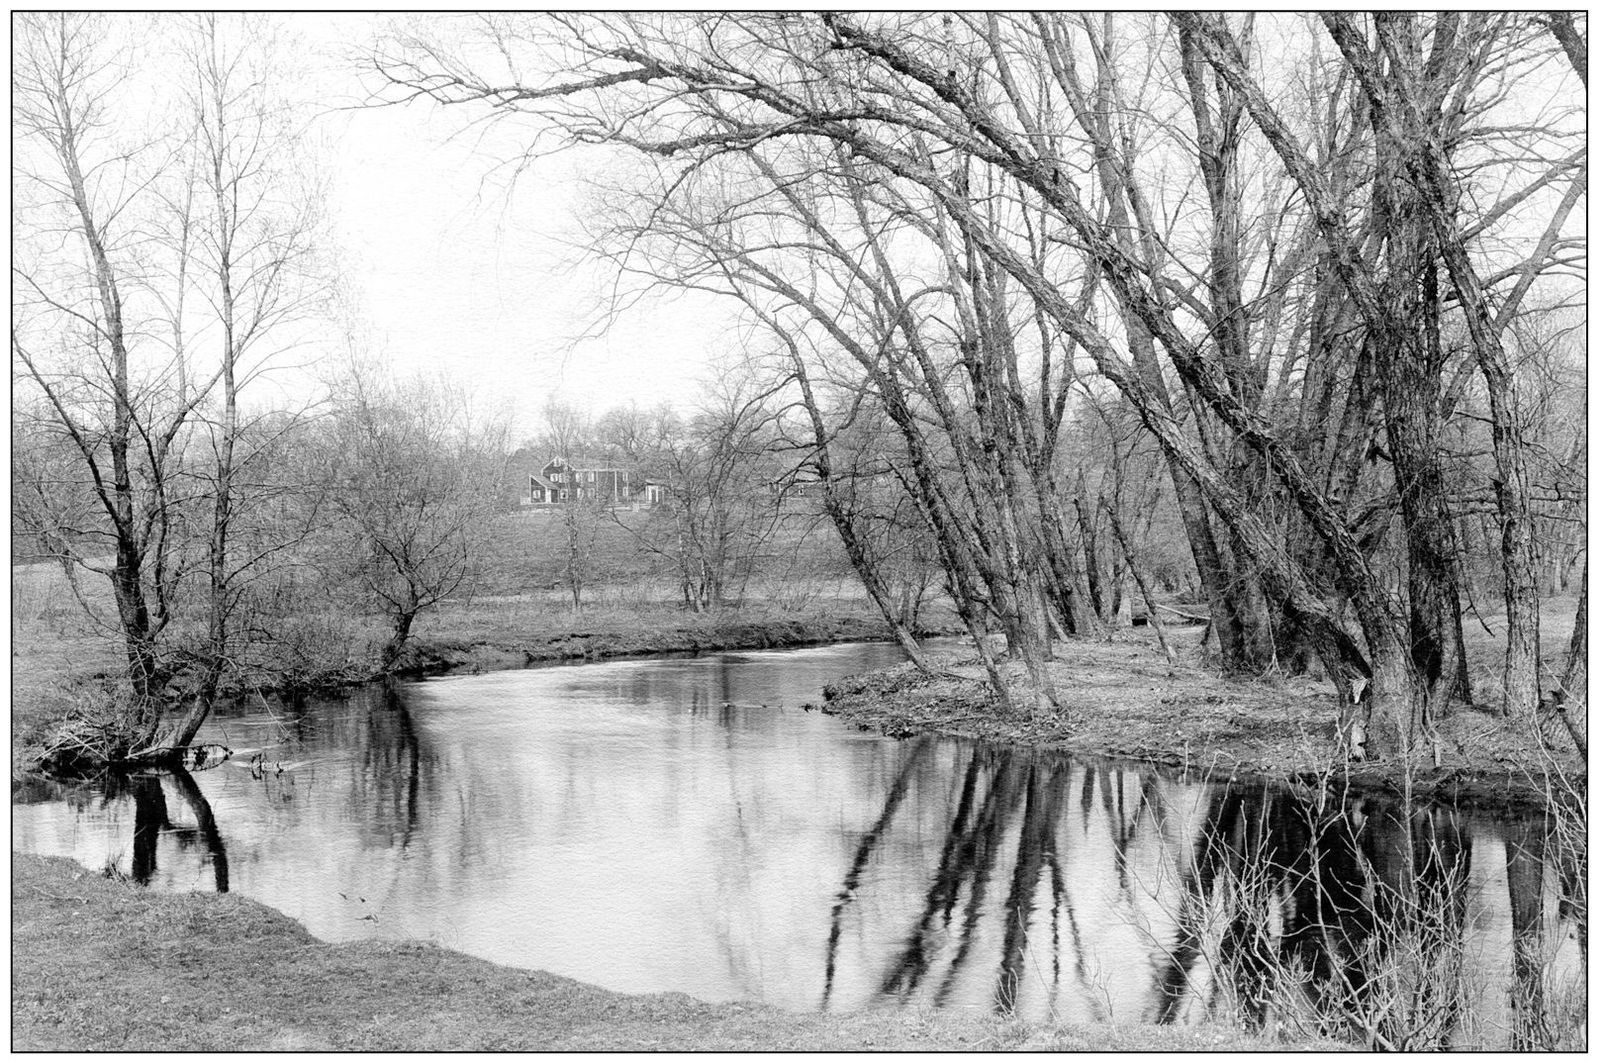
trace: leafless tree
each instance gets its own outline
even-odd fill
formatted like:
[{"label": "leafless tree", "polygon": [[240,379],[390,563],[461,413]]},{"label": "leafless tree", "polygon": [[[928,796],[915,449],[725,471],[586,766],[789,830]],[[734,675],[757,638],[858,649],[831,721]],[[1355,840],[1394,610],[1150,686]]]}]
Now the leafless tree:
[{"label": "leafless tree", "polygon": [[565,543],[564,582],[568,588],[572,611],[581,610],[583,593],[591,580],[592,554],[609,500],[599,496],[596,484],[582,482],[580,470],[595,450],[593,425],[585,412],[550,396],[542,411],[546,426],[543,441],[550,460],[556,459],[563,463],[557,506],[561,515]]},{"label": "leafless tree", "polygon": [[212,509],[207,548],[207,629],[201,675],[188,708],[158,745],[167,749],[187,746],[206,717],[224,674],[235,658],[239,611],[248,586],[268,562],[296,543],[304,529],[294,526],[261,536],[244,533],[264,530],[253,514],[280,488],[268,464],[286,425],[242,411],[240,394],[288,341],[280,339],[287,326],[310,314],[317,289],[312,269],[319,197],[292,123],[295,111],[275,88],[274,66],[287,58],[266,20],[255,16],[226,17],[208,13],[195,16],[185,46],[188,87],[183,101],[192,122],[185,179],[169,202],[180,244],[177,260],[195,273],[196,289],[212,327],[187,333],[183,305],[187,278],[179,277],[171,307],[174,349],[182,361],[186,346],[218,349],[217,403],[201,407],[211,461],[199,480]]},{"label": "leafless tree", "polygon": [[354,366],[338,384],[322,449],[329,510],[336,517],[324,528],[325,565],[361,589],[363,597],[379,606],[388,621],[389,637],[379,656],[382,671],[399,662],[421,613],[449,598],[472,591],[481,557],[480,537],[489,523],[503,476],[506,425],[475,421],[463,393],[444,381],[395,381],[373,365]]},{"label": "leafless tree", "polygon": [[[129,211],[150,156],[112,143],[114,115],[107,99],[126,72],[127,57],[108,45],[104,22],[82,15],[21,16],[14,58],[13,115],[21,146],[19,189],[41,241],[22,244],[14,264],[13,348],[28,381],[42,394],[46,423],[71,445],[101,511],[91,528],[58,521],[50,543],[66,564],[105,576],[111,580],[133,693],[140,704],[140,729],[119,756],[150,741],[160,720],[160,698],[167,679],[157,645],[170,620],[178,575],[170,539],[177,499],[172,496],[176,447],[204,388],[186,402],[177,395],[172,362],[143,373],[131,350],[142,323],[131,319],[143,266]],[[61,254],[43,240],[53,235]]]},{"label": "leafless tree", "polygon": [[650,526],[650,550],[670,560],[676,572],[683,604],[694,612],[704,612],[741,601],[756,565],[781,524],[781,508],[777,464],[771,449],[776,437],[776,416],[768,389],[753,388],[738,378],[717,385],[696,414],[682,421],[679,431],[662,437],[647,466],[665,483],[665,501],[654,510],[655,524]]},{"label": "leafless tree", "polygon": [[[278,437],[242,411],[240,393],[285,342],[283,325],[308,306],[308,265],[316,194],[290,160],[292,105],[275,87],[270,27],[262,20],[215,16],[155,18],[53,14],[20,17],[14,53],[14,126],[18,133],[19,223],[15,233],[13,346],[26,389],[39,396],[30,423],[38,446],[56,454],[66,442],[76,461],[26,483],[34,529],[71,572],[88,571],[110,578],[138,721],[135,730],[103,753],[111,759],[160,759],[187,745],[210,709],[225,670],[239,648],[236,611],[245,582],[262,567],[261,542],[243,552],[236,540],[261,492],[241,477],[255,447]],[[159,85],[135,55],[143,48],[173,75]],[[171,716],[166,710],[181,693],[189,704]],[[208,588],[195,594],[192,574]]]}]

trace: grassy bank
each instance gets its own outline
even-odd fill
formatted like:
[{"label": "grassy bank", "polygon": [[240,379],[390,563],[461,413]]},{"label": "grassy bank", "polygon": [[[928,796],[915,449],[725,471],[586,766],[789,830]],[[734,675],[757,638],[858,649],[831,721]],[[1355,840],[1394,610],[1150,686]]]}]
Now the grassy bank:
[{"label": "grassy bank", "polygon": [[703,1003],[681,994],[624,995],[541,972],[510,969],[439,948],[414,944],[320,944],[295,922],[255,902],[235,896],[159,894],[96,875],[68,861],[13,854],[12,1041],[13,1050],[645,1050],[1232,1050],[1333,1047],[1315,1044],[1284,1045],[1218,1027],[1034,1027],[1005,1017],[905,1011],[831,1015],[793,1013],[756,1005]]},{"label": "grassy bank", "polygon": [[[1053,715],[1003,714],[974,654],[949,657],[940,676],[924,676],[910,667],[846,678],[828,688],[825,710],[861,727],[900,737],[918,733],[948,734],[1078,753],[1139,760],[1216,776],[1251,774],[1310,782],[1327,776],[1399,790],[1407,774],[1405,759],[1345,765],[1335,742],[1337,703],[1331,684],[1316,677],[1229,679],[1202,665],[1196,645],[1200,629],[1172,634],[1192,648],[1170,663],[1143,628],[1119,633],[1111,642],[1061,642],[1051,667],[1063,709]],[[1467,639],[1477,705],[1460,708],[1440,724],[1440,763],[1424,748],[1410,760],[1417,793],[1490,802],[1534,802],[1544,778],[1555,771],[1582,780],[1585,765],[1560,727],[1537,736],[1530,721],[1505,719],[1488,704],[1499,691],[1501,634],[1469,628]],[[1573,603],[1558,599],[1546,603],[1542,618],[1542,650],[1549,668],[1559,669],[1571,629]]]},{"label": "grassy bank", "polygon": [[[778,580],[741,604],[693,614],[661,589],[613,584],[593,588],[578,612],[563,591],[545,590],[482,596],[466,602],[448,602],[421,615],[398,669],[404,675],[519,667],[541,662],[670,653],[769,648],[887,638],[884,622],[851,580],[830,579],[799,586]],[[14,772],[36,763],[62,721],[107,698],[107,686],[124,668],[114,634],[91,631],[55,567],[40,565],[13,566],[13,668],[12,761]],[[373,678],[379,670],[380,650],[390,635],[380,617],[326,612],[299,616],[281,625],[293,636],[262,650],[268,660],[231,678],[236,685],[272,692],[292,683],[304,689],[326,689]],[[932,632],[958,629],[934,609]]]},{"label": "grassy bank", "polygon": [[669,603],[643,603],[632,606],[592,606],[577,613],[564,608],[532,607],[527,600],[490,600],[448,610],[432,618],[401,662],[403,670],[429,672],[460,668],[503,668],[543,662],[657,654],[788,647],[827,642],[887,639],[887,626],[860,596],[817,600],[801,607],[781,608],[765,604],[695,614]]}]

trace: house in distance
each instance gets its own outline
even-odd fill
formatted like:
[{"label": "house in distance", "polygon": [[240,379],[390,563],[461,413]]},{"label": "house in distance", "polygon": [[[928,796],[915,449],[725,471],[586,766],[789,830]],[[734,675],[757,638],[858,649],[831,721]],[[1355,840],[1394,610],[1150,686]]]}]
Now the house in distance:
[{"label": "house in distance", "polygon": [[520,497],[521,506],[549,507],[571,502],[593,502],[612,508],[654,506],[663,500],[664,485],[632,470],[611,466],[582,467],[561,457],[553,457],[536,473],[528,474],[528,490]]}]

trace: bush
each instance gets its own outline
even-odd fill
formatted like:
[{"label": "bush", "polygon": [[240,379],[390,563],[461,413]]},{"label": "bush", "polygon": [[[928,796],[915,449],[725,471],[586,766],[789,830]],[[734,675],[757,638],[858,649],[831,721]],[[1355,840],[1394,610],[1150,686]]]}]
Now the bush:
[{"label": "bush", "polygon": [[126,684],[97,678],[81,681],[63,691],[66,704],[50,724],[44,726],[40,763],[49,770],[66,771],[87,765],[100,765],[124,759],[139,739],[147,719],[146,712]]}]

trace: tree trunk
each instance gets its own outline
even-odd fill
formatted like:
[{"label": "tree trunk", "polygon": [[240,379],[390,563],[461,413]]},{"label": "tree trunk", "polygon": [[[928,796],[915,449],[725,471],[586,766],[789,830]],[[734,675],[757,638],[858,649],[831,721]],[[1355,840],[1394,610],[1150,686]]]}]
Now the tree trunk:
[{"label": "tree trunk", "polygon": [[[1424,249],[1422,226],[1409,217],[1402,202],[1410,191],[1381,189],[1387,180],[1381,174],[1379,194],[1391,236],[1391,273],[1383,288],[1393,325],[1388,335],[1374,338],[1379,345],[1375,364],[1380,381],[1397,496],[1405,530],[1408,577],[1408,650],[1431,720],[1445,717],[1462,673],[1460,628],[1461,622],[1454,535],[1444,484],[1437,433],[1440,386],[1437,265]],[[1426,336],[1419,333],[1413,321],[1427,322]]]},{"label": "tree trunk", "polygon": [[381,658],[381,672],[389,672],[400,658],[407,644],[419,607],[415,604],[399,611],[395,618],[392,635],[382,651]]},{"label": "tree trunk", "polygon": [[236,369],[240,353],[236,338],[236,297],[233,270],[233,243],[238,217],[232,212],[230,192],[223,153],[227,138],[224,122],[223,86],[214,80],[211,85],[216,126],[207,138],[213,152],[208,169],[217,221],[217,307],[221,315],[222,345],[221,381],[223,408],[217,443],[212,526],[208,546],[209,568],[208,656],[204,677],[194,700],[166,746],[187,745],[211,708],[229,656],[232,581],[230,547],[234,486],[234,446],[239,432]]},{"label": "tree trunk", "polygon": [[170,721],[147,747],[136,752],[130,759],[135,762],[162,763],[173,759],[192,743],[200,728],[208,717],[215,701],[215,690],[208,694],[197,693],[189,698],[187,707],[183,714]]},{"label": "tree trunk", "polygon": [[[1421,50],[1401,43],[1411,39],[1408,16],[1380,17],[1379,33],[1394,37],[1388,77],[1377,67],[1376,57],[1357,28],[1347,18],[1327,13],[1323,20],[1369,98],[1379,132],[1401,156],[1402,169],[1418,195],[1416,201],[1459,299],[1475,356],[1486,381],[1496,468],[1495,494],[1502,529],[1501,554],[1508,628],[1503,685],[1503,712],[1533,714],[1539,712],[1538,590],[1533,516],[1530,510],[1528,464],[1521,433],[1521,413],[1511,365],[1500,338],[1503,322],[1492,309],[1490,297],[1471,261],[1459,212],[1461,199],[1442,129],[1425,127],[1422,117],[1435,102],[1419,68]],[[1528,282],[1521,279],[1505,305],[1511,309]]]},{"label": "tree trunk", "polygon": [[1586,642],[1587,620],[1587,570],[1582,570],[1579,581],[1579,590],[1575,621],[1566,664],[1560,686],[1552,695],[1553,708],[1561,719],[1581,757],[1585,757],[1587,736],[1586,702],[1587,647]]},{"label": "tree trunk", "polygon": [[[142,571],[144,553],[136,534],[130,454],[134,416],[130,398],[129,366],[119,281],[103,240],[104,229],[93,213],[79,157],[78,115],[67,85],[59,81],[53,88],[61,95],[54,102],[61,119],[56,149],[64,168],[78,220],[78,228],[89,250],[101,317],[97,327],[109,347],[111,380],[112,426],[107,442],[113,473],[109,498],[104,496],[117,540],[112,582],[124,638],[129,673],[135,696],[148,720],[141,741],[147,741],[160,716],[158,670],[151,638],[151,618],[144,591]],[[59,24],[63,56],[69,46],[64,22]]]},{"label": "tree trunk", "polygon": [[1112,523],[1113,532],[1127,559],[1129,568],[1139,589],[1149,615],[1149,622],[1163,651],[1170,662],[1176,663],[1177,656],[1167,636],[1158,605],[1151,591],[1149,581],[1140,568],[1132,546],[1113,505],[1106,499],[1105,504]]},{"label": "tree trunk", "polygon": [[928,656],[918,643],[903,609],[895,606],[885,582],[865,548],[864,543],[831,482],[826,480],[825,508],[838,532],[848,557],[863,586],[882,615],[894,637],[920,671],[929,673],[933,670]]}]

